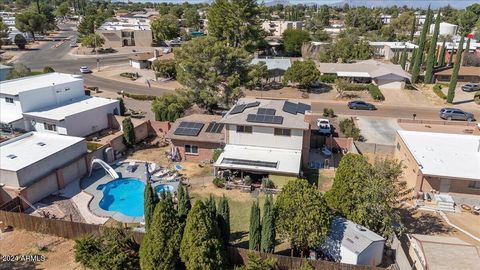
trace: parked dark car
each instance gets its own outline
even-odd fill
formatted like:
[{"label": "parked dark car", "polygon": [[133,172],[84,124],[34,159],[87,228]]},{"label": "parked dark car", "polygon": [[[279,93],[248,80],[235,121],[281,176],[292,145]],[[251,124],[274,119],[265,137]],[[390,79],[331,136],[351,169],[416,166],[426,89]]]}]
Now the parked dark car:
[{"label": "parked dark car", "polygon": [[461,87],[462,90],[466,92],[471,92],[480,91],[480,84],[470,83],[468,83]]},{"label": "parked dark car", "polygon": [[467,121],[472,122],[470,121],[475,121],[475,118],[473,114],[459,109],[453,108],[442,108],[440,111],[440,115],[439,113],[440,118],[447,120],[460,120]]},{"label": "parked dark car", "polygon": [[375,110],[376,108],[373,104],[362,101],[352,101],[348,103],[348,107],[351,109],[360,110]]}]

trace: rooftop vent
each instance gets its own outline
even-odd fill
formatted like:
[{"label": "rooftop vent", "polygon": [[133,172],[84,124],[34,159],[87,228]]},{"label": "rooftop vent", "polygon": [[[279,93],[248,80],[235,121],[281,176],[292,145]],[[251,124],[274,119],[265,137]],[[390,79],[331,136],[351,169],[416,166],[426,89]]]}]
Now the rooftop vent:
[{"label": "rooftop vent", "polygon": [[17,156],[13,154],[11,154],[6,157],[12,159],[18,158],[17,157]]},{"label": "rooftop vent", "polygon": [[45,146],[46,144],[42,142],[37,142],[39,143],[35,143],[40,146]]},{"label": "rooftop vent", "polygon": [[355,226],[358,231],[366,231],[366,228],[358,224]]}]

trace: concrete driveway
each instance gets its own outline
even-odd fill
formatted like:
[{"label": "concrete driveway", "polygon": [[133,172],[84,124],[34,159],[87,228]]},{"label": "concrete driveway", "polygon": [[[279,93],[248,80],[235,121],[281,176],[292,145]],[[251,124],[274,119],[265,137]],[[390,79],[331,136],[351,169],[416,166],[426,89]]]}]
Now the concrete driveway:
[{"label": "concrete driveway", "polygon": [[397,123],[396,119],[383,118],[361,117],[357,117],[356,123],[367,143],[373,143],[387,145],[394,145],[395,137],[396,130],[400,130],[402,129]]}]

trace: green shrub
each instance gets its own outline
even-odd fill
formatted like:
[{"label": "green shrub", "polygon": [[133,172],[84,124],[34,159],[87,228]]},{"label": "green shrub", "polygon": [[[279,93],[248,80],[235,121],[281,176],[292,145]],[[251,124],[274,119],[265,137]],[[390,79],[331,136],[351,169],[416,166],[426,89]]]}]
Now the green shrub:
[{"label": "green shrub", "polygon": [[215,186],[219,188],[223,188],[225,184],[225,180],[223,178],[219,178],[218,177],[214,178],[212,182]]},{"label": "green shrub", "polygon": [[212,158],[214,161],[218,161],[217,160],[221,154],[222,152],[223,154],[223,149],[217,148],[219,149],[214,149]]},{"label": "green shrub", "polygon": [[333,74],[325,74],[320,76],[320,81],[323,83],[335,83],[335,82],[337,79],[337,75]]},{"label": "green shrub", "polygon": [[252,180],[251,177],[247,175],[247,176],[244,177],[244,184],[246,185],[250,185],[252,184]]},{"label": "green shrub", "polygon": [[340,130],[345,136],[353,138],[356,141],[358,141],[362,139],[362,137],[360,133],[360,129],[356,127],[354,122],[352,119],[348,118],[341,120],[339,126],[340,126]]},{"label": "green shrub", "polygon": [[52,73],[56,71],[51,67],[49,66],[45,66],[42,71],[44,73]]},{"label": "green shrub", "polygon": [[354,83],[350,83],[342,79],[338,79],[340,80],[337,80],[337,86],[339,90],[346,91],[364,91],[368,90],[368,84],[362,84]]},{"label": "green shrub", "polygon": [[326,117],[331,117],[331,118],[335,117],[335,114],[333,109],[329,108],[324,108],[323,112],[323,116]]},{"label": "green shrub", "polygon": [[378,86],[371,84],[369,85],[368,86],[368,90],[373,99],[378,100],[385,100],[385,98],[381,92]]},{"label": "green shrub", "polygon": [[444,94],[442,90],[443,86],[440,84],[435,84],[433,88],[433,92],[439,97],[442,99],[446,100],[447,98],[448,97]]},{"label": "green shrub", "polygon": [[151,95],[147,95],[133,94],[125,92],[124,93],[120,92],[117,92],[117,94],[125,96],[129,98],[135,99],[138,100],[155,100],[156,98],[156,96]]},{"label": "green shrub", "polygon": [[135,73],[129,72],[124,72],[119,75],[122,77],[130,78],[131,80],[135,80],[139,78],[140,76],[136,71]]},{"label": "green shrub", "polygon": [[267,178],[263,178],[262,181],[262,187],[265,188],[273,188],[271,189],[275,188],[275,184],[274,183],[271,179]]},{"label": "green shrub", "polygon": [[476,104],[480,105],[480,91],[477,91],[474,96],[474,100]]}]

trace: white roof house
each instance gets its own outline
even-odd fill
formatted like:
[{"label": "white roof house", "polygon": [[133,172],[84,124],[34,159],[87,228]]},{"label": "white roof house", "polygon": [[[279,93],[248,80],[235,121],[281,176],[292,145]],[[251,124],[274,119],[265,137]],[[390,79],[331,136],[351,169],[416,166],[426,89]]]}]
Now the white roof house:
[{"label": "white roof house", "polygon": [[398,130],[397,132],[402,140],[406,145],[411,153],[414,157],[421,170],[424,175],[480,180],[480,136],[425,132]]},{"label": "white roof house", "polygon": [[325,242],[321,245],[320,250],[329,257],[338,262],[363,265],[376,266],[380,264],[382,260],[385,241],[385,238],[371,231],[364,227],[342,217],[335,217],[332,222],[329,234],[326,238]]},{"label": "white roof house", "polygon": [[262,62],[266,64],[268,70],[281,70],[286,71],[291,65],[292,64],[290,58],[253,58],[251,62],[252,65],[258,64],[258,63]]},{"label": "white roof house", "polygon": [[21,93],[46,87],[50,87],[55,85],[64,84],[75,82],[82,82],[83,84],[83,79],[81,75],[76,75],[54,72],[50,73],[33,76],[26,77],[0,82],[0,93],[3,94],[13,95],[17,95]]},{"label": "white roof house", "polygon": [[402,49],[406,48],[409,50],[413,50],[414,48],[418,48],[418,45],[408,42],[393,42],[381,41],[377,42],[371,41],[370,40],[369,45],[377,47],[382,47],[387,46],[393,49]]}]

